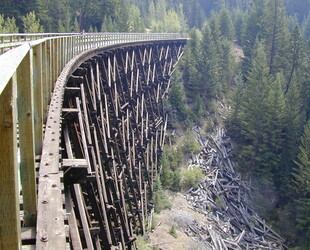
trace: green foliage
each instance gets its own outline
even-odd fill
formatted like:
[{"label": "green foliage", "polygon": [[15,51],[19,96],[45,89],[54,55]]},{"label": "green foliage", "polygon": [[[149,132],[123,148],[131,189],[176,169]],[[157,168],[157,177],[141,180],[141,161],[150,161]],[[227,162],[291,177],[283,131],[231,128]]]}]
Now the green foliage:
[{"label": "green foliage", "polygon": [[177,112],[178,119],[182,121],[186,120],[187,116],[187,111],[185,107],[185,93],[180,70],[177,68],[172,76],[171,86],[168,97],[172,107],[172,109],[176,110]]},{"label": "green foliage", "polygon": [[168,13],[165,18],[165,27],[164,31],[170,33],[176,33],[180,32],[182,27],[181,28],[181,23],[178,15],[176,11],[172,10],[169,10]]},{"label": "green foliage", "polygon": [[16,22],[14,17],[12,18],[5,18],[3,17],[5,16],[0,14],[0,33],[18,33],[18,27],[16,26]]},{"label": "green foliage", "polygon": [[251,7],[247,16],[246,15],[245,25],[245,29],[243,35],[242,43],[244,51],[245,56],[249,57],[252,56],[253,51],[256,39],[259,38],[263,28],[262,21],[263,23],[263,17],[266,6],[266,1],[264,0],[255,0],[251,3]]},{"label": "green foliage", "polygon": [[158,177],[155,181],[154,186],[154,191],[153,195],[152,200],[153,203],[155,208],[154,209],[156,213],[161,213],[159,212],[165,209],[169,209],[171,208],[171,204],[168,199],[168,198],[163,189],[161,183],[161,181]]},{"label": "green foliage", "polygon": [[231,18],[231,17],[227,10],[223,9],[222,9],[220,13],[220,27],[222,36],[223,36],[228,40],[232,40],[234,36],[233,24]]},{"label": "green foliage", "polygon": [[266,178],[271,178],[280,170],[280,157],[283,146],[283,132],[285,127],[284,118],[285,102],[282,87],[284,79],[282,75],[278,75],[274,81],[269,75],[269,69],[266,56],[263,45],[260,42],[256,51],[256,55],[252,62],[252,66],[248,76],[247,81],[244,85],[244,91],[240,90],[242,97],[235,106],[234,121],[235,123],[234,128],[240,136],[238,140],[239,144],[239,156],[246,162],[245,166],[247,167],[246,172],[257,174],[263,174]]},{"label": "green foliage", "polygon": [[182,152],[180,148],[177,148],[165,146],[164,149],[164,153],[162,158],[161,161],[162,166],[160,178],[161,183],[164,189],[169,189],[172,191],[178,191],[180,190],[180,186],[181,178],[179,169],[181,164],[182,158]]},{"label": "green foliage", "polygon": [[129,9],[128,24],[128,31],[131,32],[144,32],[145,30],[144,25],[142,21],[140,11],[138,7],[132,4]]},{"label": "green foliage", "polygon": [[177,235],[177,234],[175,225],[172,225],[169,231],[170,235],[171,235],[175,238],[179,237]]},{"label": "green foliage", "polygon": [[267,2],[262,24],[263,30],[260,37],[264,40],[269,67],[269,73],[273,74],[287,69],[287,64],[286,51],[288,51],[288,47],[289,37],[288,30],[287,21],[283,4],[283,0],[270,0],[265,2]]},{"label": "green foliage", "polygon": [[243,34],[245,27],[245,17],[241,11],[240,10],[236,10],[234,13],[234,16],[233,21],[235,33],[235,37],[238,43],[238,44],[242,45],[242,37],[244,36]]},{"label": "green foliage", "polygon": [[187,131],[184,137],[183,136],[182,145],[182,150],[184,153],[185,154],[196,154],[200,152],[201,150],[200,144],[197,141],[195,137],[191,131]]},{"label": "green foliage", "polygon": [[36,14],[33,12],[31,12],[26,15],[27,16],[22,17],[22,20],[24,29],[24,33],[40,33],[44,32],[44,30],[42,26],[40,25],[40,21],[36,18]]},{"label": "green foliage", "polygon": [[146,250],[153,250],[152,247],[148,246],[148,242],[146,238],[144,237],[146,236],[141,235],[137,235],[136,238],[137,238],[136,243],[137,249]]},{"label": "green foliage", "polygon": [[296,218],[297,228],[301,234],[300,238],[308,239],[302,243],[309,246],[310,244],[309,238],[310,234],[310,173],[310,119],[304,128],[304,132],[299,149],[299,151],[296,163],[297,167],[295,169],[295,173],[293,174],[294,178],[294,187],[296,198],[295,196],[296,202],[295,202],[297,209],[296,214]]},{"label": "green foliage", "polygon": [[201,169],[197,168],[192,168],[194,169],[186,170],[182,170],[181,173],[181,183],[182,189],[186,190],[192,187],[197,188],[200,181],[202,181],[205,177],[205,176]]},{"label": "green foliage", "polygon": [[105,16],[103,20],[103,22],[101,26],[101,32],[112,32],[116,29],[116,25],[115,24],[112,20],[111,17],[107,17]]}]

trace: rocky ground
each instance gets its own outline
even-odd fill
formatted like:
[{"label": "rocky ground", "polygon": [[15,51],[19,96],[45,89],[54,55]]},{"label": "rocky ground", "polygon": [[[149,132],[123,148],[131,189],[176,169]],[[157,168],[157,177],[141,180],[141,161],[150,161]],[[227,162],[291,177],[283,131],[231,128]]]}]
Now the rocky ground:
[{"label": "rocky ground", "polygon": [[[169,210],[163,210],[155,219],[156,228],[149,234],[149,246],[152,246],[167,250],[186,249],[207,249],[205,245],[199,240],[195,240],[188,236],[186,232],[190,226],[199,222],[202,222],[206,220],[202,214],[198,212],[193,210],[190,205],[186,199],[186,196],[180,193],[175,193],[177,194],[170,195],[170,200],[173,207]],[[176,226],[176,231],[177,239],[169,233],[172,226]]]}]

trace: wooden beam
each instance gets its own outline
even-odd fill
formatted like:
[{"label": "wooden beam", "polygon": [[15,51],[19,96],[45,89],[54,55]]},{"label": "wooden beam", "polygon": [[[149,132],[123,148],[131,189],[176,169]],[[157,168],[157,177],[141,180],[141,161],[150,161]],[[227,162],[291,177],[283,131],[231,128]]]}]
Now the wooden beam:
[{"label": "wooden beam", "polygon": [[36,210],[37,212],[36,203],[37,198],[36,195],[36,188],[35,165],[35,149],[34,126],[34,109],[33,86],[33,77],[31,73],[32,69],[31,65],[33,60],[32,53],[28,53],[25,57],[20,66],[17,72],[17,97],[18,111],[19,133],[20,161],[20,168],[23,197],[24,221],[25,226],[35,226],[36,220]]},{"label": "wooden beam", "polygon": [[34,110],[34,120],[35,128],[34,126],[35,140],[35,154],[37,155],[41,155],[42,150],[43,136],[43,85],[42,83],[45,76],[45,74],[42,75],[43,64],[42,57],[42,44],[39,44],[32,49],[33,55],[32,66],[33,76]]},{"label": "wooden beam", "polygon": [[17,156],[17,135],[16,102],[15,98],[16,94],[16,79],[14,76],[14,80],[11,79],[4,89],[0,96],[0,133],[1,137],[0,150],[0,181],[1,185],[0,194],[0,249],[20,249],[21,245],[21,235],[19,211],[19,186]]}]

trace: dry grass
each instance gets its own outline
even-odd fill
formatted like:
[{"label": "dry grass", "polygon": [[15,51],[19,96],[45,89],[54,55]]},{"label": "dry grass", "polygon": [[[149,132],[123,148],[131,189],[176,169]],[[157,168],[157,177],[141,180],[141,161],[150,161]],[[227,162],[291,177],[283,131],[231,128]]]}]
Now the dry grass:
[{"label": "dry grass", "polygon": [[[149,234],[149,246],[158,247],[159,249],[172,250],[191,249],[195,250],[206,249],[202,243],[195,241],[185,234],[184,230],[190,225],[198,221],[204,220],[203,215],[194,211],[190,208],[188,203],[184,195],[178,193],[171,197],[172,209],[168,210],[164,210],[157,216],[155,229]],[[174,226],[176,229],[177,238],[173,237],[170,233],[170,229]]]}]

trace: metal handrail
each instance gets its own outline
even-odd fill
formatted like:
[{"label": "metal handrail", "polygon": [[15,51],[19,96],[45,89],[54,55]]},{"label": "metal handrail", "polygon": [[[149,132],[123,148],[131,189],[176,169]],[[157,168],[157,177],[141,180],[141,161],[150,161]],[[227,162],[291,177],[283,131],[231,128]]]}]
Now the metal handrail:
[{"label": "metal handrail", "polygon": [[[23,198],[23,222],[25,227],[35,227],[37,202],[35,165],[42,152],[43,128],[47,119],[48,107],[56,80],[67,63],[78,54],[89,49],[102,47],[118,43],[124,43],[140,41],[167,40],[174,40],[183,38],[180,34],[136,33],[114,33],[52,34],[34,34],[1,34],[0,38],[16,37],[17,40],[22,37],[33,38],[41,37],[39,40],[25,41],[10,41],[8,47],[17,46],[0,55],[0,137],[2,141],[0,145],[0,183],[1,187],[0,198],[0,227],[7,230],[0,230],[0,245],[6,249],[20,249],[21,236],[19,200],[21,182]],[[18,161],[18,150],[20,157]],[[20,169],[20,178],[18,173]]]}]

